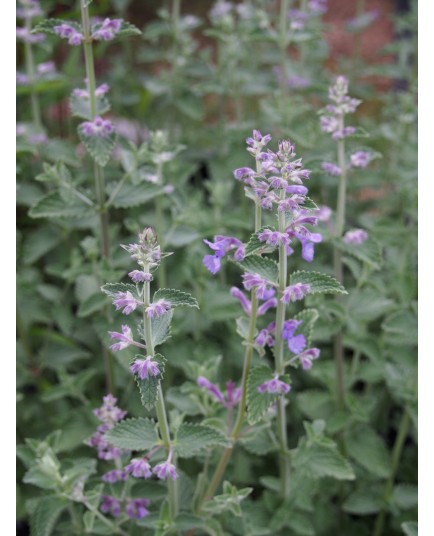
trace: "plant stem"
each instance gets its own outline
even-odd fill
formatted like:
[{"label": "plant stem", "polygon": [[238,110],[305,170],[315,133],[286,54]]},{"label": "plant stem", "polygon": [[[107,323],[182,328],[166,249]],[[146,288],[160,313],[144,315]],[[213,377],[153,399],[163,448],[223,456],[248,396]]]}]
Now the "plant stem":
[{"label": "plant stem", "polygon": [[[30,90],[30,95],[32,115],[32,121],[38,130],[42,130],[42,124],[40,106],[38,96],[35,90],[35,84],[36,80],[35,73],[35,66],[33,54],[32,44],[24,40],[24,49],[26,69]],[[31,29],[31,18],[26,16],[25,23],[25,28],[29,33]]]},{"label": "plant stem", "polygon": [[[410,418],[407,409],[405,409],[400,424],[392,453],[392,461],[390,474],[385,486],[383,498],[385,505],[387,506],[393,489],[393,485],[396,473],[404,444],[405,439],[407,435],[410,421]],[[385,507],[384,506],[379,513],[376,520],[374,529],[373,536],[381,536],[383,532],[386,513]]]},{"label": "plant stem", "polygon": [[[155,198],[156,224],[156,231],[159,242],[162,248],[164,247],[164,224],[163,201],[163,197],[160,195]],[[167,284],[167,277],[164,263],[161,263],[159,267],[158,278],[158,283],[161,288],[166,288]],[[162,185],[163,183],[163,165],[160,161],[157,165],[157,184]]]},{"label": "plant stem", "polygon": [[105,516],[96,508],[93,505],[86,501],[82,503],[97,517],[101,520],[104,524],[112,529],[113,533],[119,534],[122,536],[128,536],[128,534],[119,527]]},{"label": "plant stem", "polygon": [[[157,398],[155,408],[163,445],[169,454],[171,446],[170,432],[161,384],[159,380]],[[153,340],[151,319],[147,315],[145,310],[151,304],[150,295],[150,282],[145,280],[143,290],[143,311],[144,331],[147,353],[151,357],[155,356]],[[169,479],[168,484],[168,490],[169,506],[172,520],[174,520],[178,512],[179,507],[178,490],[177,481]],[[173,454],[172,458],[174,465],[176,460]]]},{"label": "plant stem", "polygon": [[[337,152],[338,164],[341,170],[339,179],[336,218],[335,239],[341,239],[345,225],[346,191],[347,174],[345,156],[345,144],[344,139],[337,140]],[[336,374],[336,382],[337,388],[336,392],[337,406],[338,410],[343,410],[345,403],[345,389],[344,366],[344,351],[341,331],[334,336],[334,354]],[[335,244],[334,249],[334,273],[335,277],[339,282],[343,283],[343,269],[341,251]],[[343,130],[344,126],[344,120],[342,115],[340,118],[339,130]]]},{"label": "plant stem", "polygon": [[[90,31],[90,23],[88,7],[85,4],[85,0],[81,0],[81,13],[83,32],[84,38],[83,43],[85,62],[86,74],[88,85],[91,121],[94,119],[97,113],[97,103],[95,93],[96,86],[94,61],[91,36]],[[109,245],[108,220],[108,214],[106,205],[104,172],[102,167],[95,163],[94,168],[95,187],[100,223],[101,247],[101,253],[102,257],[107,258],[110,256]]]}]

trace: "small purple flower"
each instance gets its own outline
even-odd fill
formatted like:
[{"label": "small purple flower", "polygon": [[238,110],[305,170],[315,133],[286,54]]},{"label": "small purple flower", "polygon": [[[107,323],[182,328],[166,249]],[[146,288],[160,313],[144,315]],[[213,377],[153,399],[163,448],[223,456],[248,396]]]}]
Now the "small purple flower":
[{"label": "small purple flower", "polygon": [[351,126],[347,126],[340,130],[335,131],[332,135],[332,139],[335,141],[339,140],[354,134],[356,131],[355,127]]},{"label": "small purple flower", "polygon": [[291,194],[296,194],[304,196],[308,193],[308,188],[303,185],[290,185],[286,187],[286,193]]},{"label": "small purple flower", "polygon": [[320,126],[322,131],[328,133],[332,133],[336,131],[339,127],[339,122],[337,118],[336,117],[326,116],[322,116],[320,119]]},{"label": "small purple flower", "polygon": [[368,234],[365,230],[361,229],[354,229],[345,233],[343,240],[346,244],[360,245],[367,240],[369,235]]},{"label": "small purple flower", "polygon": [[283,340],[288,340],[293,337],[296,330],[302,323],[302,321],[299,321],[294,319],[290,319],[290,320],[284,322],[281,336]]},{"label": "small purple flower", "polygon": [[276,308],[277,306],[277,299],[273,297],[273,298],[268,299],[262,304],[258,307],[257,312],[257,316],[261,316],[265,314],[270,308]]},{"label": "small purple flower", "polygon": [[97,116],[93,121],[89,121],[83,122],[80,126],[81,131],[85,136],[92,137],[105,137],[111,134],[115,130],[111,121],[102,119],[101,117]]},{"label": "small purple flower", "polygon": [[214,384],[209,381],[209,380],[202,376],[200,376],[197,381],[197,385],[200,387],[207,389],[220,403],[225,404],[225,400],[223,395],[219,388]]},{"label": "small purple flower", "polygon": [[147,499],[138,499],[131,499],[127,501],[126,506],[126,510],[127,516],[131,519],[141,519],[149,515],[149,511],[147,508],[151,502]]},{"label": "small purple flower", "polygon": [[295,89],[304,89],[310,86],[311,82],[309,78],[305,78],[297,75],[293,75],[288,78],[287,83],[288,87]]},{"label": "small purple flower", "polygon": [[120,341],[110,346],[111,350],[115,351],[119,351],[124,349],[134,342],[131,328],[127,325],[122,325],[122,333],[116,332],[109,332],[111,338]]},{"label": "small purple flower", "polygon": [[178,476],[175,465],[171,464],[172,454],[172,450],[170,450],[169,455],[166,461],[156,465],[153,470],[153,472],[158,478],[163,480],[168,477],[173,480],[177,480]]},{"label": "small purple flower", "polygon": [[286,233],[281,233],[277,231],[274,231],[266,229],[266,230],[258,234],[258,239],[263,242],[267,244],[272,246],[283,245],[288,246],[291,241],[289,237]]},{"label": "small purple flower", "polygon": [[214,275],[220,270],[221,266],[221,258],[216,255],[205,255],[203,258],[203,263],[206,268]]},{"label": "small purple flower", "polygon": [[301,364],[303,369],[307,370],[311,368],[312,366],[312,361],[315,359],[319,358],[320,354],[320,350],[317,348],[311,348],[304,351],[299,355],[297,357]]},{"label": "small purple flower", "polygon": [[267,345],[271,348],[274,344],[274,340],[268,329],[264,328],[259,333],[255,340],[255,344],[259,346],[263,347]]},{"label": "small purple flower", "polygon": [[327,0],[309,0],[308,5],[309,9],[313,12],[319,14],[323,14],[327,12]]},{"label": "small purple flower", "polygon": [[133,458],[130,462],[125,468],[126,472],[131,474],[133,477],[140,478],[144,478],[146,479],[152,476],[151,466],[146,458]]},{"label": "small purple flower", "polygon": [[106,18],[101,25],[97,30],[93,32],[91,37],[96,40],[103,40],[108,41],[114,39],[116,35],[120,30],[122,25],[123,19],[112,19]]},{"label": "small purple flower", "polygon": [[152,275],[149,273],[143,271],[137,270],[133,270],[128,274],[131,279],[135,282],[139,282],[150,281],[152,280]]},{"label": "small purple flower", "polygon": [[272,137],[268,134],[264,136],[257,130],[253,130],[253,136],[246,139],[246,143],[248,146],[247,151],[258,159],[261,153],[263,148],[271,141]]},{"label": "small purple flower", "polygon": [[60,24],[62,25],[54,26],[53,30],[59,37],[67,39],[69,44],[75,46],[80,45],[84,39],[84,35],[76,30],[73,26],[65,23]]},{"label": "small purple flower", "polygon": [[258,274],[245,273],[242,275],[244,288],[247,290],[252,290],[250,289],[256,288],[256,295],[260,300],[265,298],[268,288],[266,288],[272,284],[258,275]]},{"label": "small purple flower", "polygon": [[233,173],[234,177],[238,180],[250,179],[254,177],[255,177],[255,171],[250,168],[246,167],[236,169]]},{"label": "small purple flower", "polygon": [[112,496],[104,495],[101,497],[102,501],[100,507],[101,512],[106,513],[104,514],[110,513],[114,517],[118,517],[121,512],[121,505],[119,500]]},{"label": "small purple flower", "polygon": [[151,356],[147,356],[146,359],[136,359],[130,367],[130,371],[134,374],[136,374],[140,379],[144,380],[149,378],[149,376],[157,376],[161,373],[158,367],[158,362],[153,360]]},{"label": "small purple flower", "polygon": [[321,166],[324,171],[329,174],[333,176],[340,176],[342,171],[340,167],[335,164],[328,162],[323,162]]},{"label": "small purple flower", "polygon": [[321,207],[320,205],[318,209],[315,213],[318,220],[323,222],[327,222],[331,219],[332,210],[330,207],[323,205]]},{"label": "small purple flower", "polygon": [[122,410],[116,406],[117,399],[111,393],[103,397],[103,403],[101,407],[94,410],[95,416],[102,422],[109,427],[111,427],[117,422],[121,420],[125,416],[127,412]]},{"label": "small purple flower", "polygon": [[291,352],[295,354],[299,354],[300,353],[305,349],[307,342],[305,337],[303,334],[299,334],[288,339],[288,347]]},{"label": "small purple flower", "polygon": [[37,65],[37,73],[40,75],[53,74],[56,70],[55,64],[52,60],[47,62],[41,63]]},{"label": "small purple flower", "polygon": [[[74,89],[72,93],[73,97],[84,98],[89,99],[90,97],[87,79],[85,80],[87,88],[88,89]],[[102,96],[108,92],[109,88],[108,84],[103,83],[105,84],[103,84],[96,88],[95,92],[95,96],[98,97]]]},{"label": "small purple flower", "polygon": [[288,286],[284,291],[281,300],[284,303],[295,302],[293,301],[301,300],[308,294],[311,288],[309,284],[298,283]]},{"label": "small purple flower", "polygon": [[127,480],[128,476],[128,474],[124,471],[119,469],[115,469],[106,473],[102,476],[102,480],[105,482],[110,483],[114,483],[119,481],[123,481]]},{"label": "small purple flower", "polygon": [[250,300],[248,300],[241,290],[236,287],[232,287],[230,291],[231,296],[235,297],[239,300],[244,311],[247,315],[251,315],[251,304]]},{"label": "small purple flower", "polygon": [[114,304],[117,310],[123,309],[122,314],[128,315],[136,309],[138,305],[143,304],[133,296],[129,290],[125,292],[117,292],[114,300],[113,301],[113,306]]},{"label": "small purple flower", "polygon": [[167,311],[171,309],[171,302],[164,299],[161,299],[149,305],[146,309],[146,313],[149,318],[157,318],[163,316]]},{"label": "small purple flower", "polygon": [[353,167],[364,168],[369,164],[371,158],[371,154],[368,152],[363,151],[359,151],[353,154],[352,154],[350,158],[351,164]]},{"label": "small purple flower", "polygon": [[40,33],[36,34],[32,34],[27,28],[23,27],[17,27],[16,30],[16,37],[19,39],[23,40],[23,41],[31,44],[35,44],[41,42],[45,40],[45,35]]},{"label": "small purple flower", "polygon": [[289,392],[292,387],[279,379],[279,376],[276,374],[273,379],[267,381],[262,384],[257,388],[258,392],[262,393],[277,394],[285,394]]},{"label": "small purple flower", "polygon": [[214,275],[221,269],[221,258],[225,256],[230,250],[236,248],[234,258],[239,261],[243,260],[244,256],[244,246],[241,241],[234,237],[219,235],[214,236],[214,242],[211,242],[205,239],[203,241],[215,252],[214,255],[206,255],[203,259],[203,263],[208,270]]}]

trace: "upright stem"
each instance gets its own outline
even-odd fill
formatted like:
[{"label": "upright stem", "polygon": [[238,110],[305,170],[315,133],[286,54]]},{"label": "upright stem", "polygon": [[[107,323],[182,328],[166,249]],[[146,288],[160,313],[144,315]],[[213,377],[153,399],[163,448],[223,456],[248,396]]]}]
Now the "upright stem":
[{"label": "upright stem", "polygon": [[288,87],[287,84],[288,75],[287,56],[287,50],[289,42],[288,35],[288,26],[287,22],[288,18],[288,12],[290,4],[290,0],[281,0],[280,4],[279,23],[279,41],[281,60],[281,82],[282,98],[286,95]]},{"label": "upright stem", "polygon": [[[161,245],[164,246],[164,223],[163,202],[163,198],[161,195],[156,197],[155,201],[156,219],[156,230],[158,239]],[[159,268],[158,277],[158,283],[161,288],[165,288],[167,285],[167,276],[165,268],[164,263],[161,263]],[[163,167],[162,163],[157,163],[157,180],[158,184],[163,184]]]},{"label": "upright stem", "polygon": [[[409,412],[405,409],[404,413],[401,420],[396,440],[393,448],[391,470],[390,474],[385,486],[383,498],[385,505],[388,504],[393,489],[393,485],[395,477],[402,451],[405,439],[407,435],[410,421]],[[374,529],[373,536],[381,536],[383,532],[386,512],[384,506],[377,517]]]},{"label": "upright stem", "polygon": [[[345,225],[346,191],[347,174],[345,156],[345,144],[344,139],[339,139],[337,143],[337,152],[338,164],[341,170],[339,180],[336,218],[335,239],[341,239]],[[334,355],[336,372],[337,394],[337,406],[340,411],[344,408],[345,400],[344,358],[344,351],[341,331],[334,336]],[[341,252],[339,248],[335,245],[334,250],[334,274],[337,280],[343,283],[343,270]],[[344,127],[344,119],[341,115],[339,129],[342,131]]]},{"label": "upright stem", "polygon": [[[171,446],[170,432],[165,405],[164,400],[164,396],[160,381],[159,380],[157,399],[155,408],[161,436],[165,448],[169,454]],[[153,357],[155,353],[153,341],[152,328],[151,320],[147,315],[145,310],[151,304],[150,295],[150,282],[145,280],[144,287],[143,303],[144,301],[143,311],[144,331],[147,355]],[[179,508],[178,489],[177,482],[169,478],[168,483],[168,488],[169,506],[172,520],[176,517]],[[172,459],[174,464],[176,461],[173,454]]]},{"label": "upright stem", "polygon": [[[86,73],[88,84],[91,121],[95,118],[97,111],[97,103],[95,93],[96,86],[94,62],[90,26],[89,12],[84,0],[81,0],[81,12],[83,32],[84,37],[83,44],[85,61]],[[102,257],[108,258],[110,256],[109,245],[108,222],[108,216],[105,195],[104,169],[96,163],[94,165],[95,190],[97,199],[100,223],[101,247],[101,251]]]},{"label": "upright stem", "polygon": [[[27,75],[29,83],[32,115],[32,121],[38,130],[42,130],[42,125],[41,114],[38,96],[35,90],[35,84],[36,80],[35,73],[35,66],[33,54],[32,44],[25,40],[24,43],[24,49],[26,68]],[[24,24],[29,33],[31,29],[31,18],[26,17]]]},{"label": "upright stem", "polygon": [[[280,377],[284,372],[284,342],[281,336],[285,319],[285,305],[281,300],[284,291],[287,283],[287,256],[284,244],[279,244],[279,275],[278,302],[276,312],[276,322],[275,353],[274,351],[276,372]],[[281,396],[278,401],[277,408],[277,436],[280,449],[279,455],[281,492],[282,497],[286,499],[289,495],[290,489],[290,460],[288,456],[287,434],[285,400],[284,396]],[[285,232],[285,211],[278,212],[278,225],[280,234]],[[285,199],[286,192],[282,188],[280,196],[282,201]]]}]

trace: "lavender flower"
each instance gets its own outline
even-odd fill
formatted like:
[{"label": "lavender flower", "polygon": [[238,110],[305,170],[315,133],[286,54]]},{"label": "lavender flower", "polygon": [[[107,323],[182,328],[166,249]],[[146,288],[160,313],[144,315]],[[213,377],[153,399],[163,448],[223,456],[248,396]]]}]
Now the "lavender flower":
[{"label": "lavender flower", "polygon": [[60,37],[68,40],[68,44],[75,46],[80,45],[84,39],[84,35],[80,32],[72,25],[65,23],[53,27],[54,32]]},{"label": "lavender flower", "polygon": [[127,501],[126,506],[126,513],[129,518],[134,519],[141,519],[149,515],[149,511],[147,508],[151,502],[147,499],[138,499],[131,499]]},{"label": "lavender flower", "polygon": [[109,332],[112,339],[119,340],[119,342],[114,344],[110,346],[111,350],[115,351],[119,351],[124,349],[130,345],[134,343],[133,338],[132,332],[131,328],[127,325],[122,325],[122,333],[116,332]]},{"label": "lavender flower", "polygon": [[297,357],[301,364],[303,369],[307,370],[311,368],[312,366],[312,361],[315,359],[319,358],[320,354],[320,350],[317,348],[312,348],[307,350],[306,350],[299,355]]},{"label": "lavender flower", "polygon": [[283,340],[288,340],[293,337],[296,330],[302,323],[302,321],[294,320],[296,319],[292,319],[284,322],[281,336]]},{"label": "lavender flower", "polygon": [[346,244],[360,245],[365,241],[368,239],[368,234],[365,230],[361,229],[354,229],[345,233],[343,240]]},{"label": "lavender flower", "polygon": [[350,160],[351,164],[353,167],[364,168],[369,164],[371,158],[371,154],[368,152],[363,151],[359,151],[351,155]]},{"label": "lavender flower", "polygon": [[133,477],[140,478],[150,478],[152,475],[151,466],[146,458],[133,458],[130,462],[125,468],[126,473],[130,473]]},{"label": "lavender flower", "polygon": [[316,216],[320,222],[327,222],[331,219],[332,210],[330,207],[323,205],[319,206],[317,211],[315,211]]},{"label": "lavender flower", "polygon": [[215,397],[218,402],[227,408],[230,408],[236,405],[239,401],[241,397],[241,389],[239,388],[234,389],[235,385],[232,381],[227,382],[227,391],[226,398],[217,386],[204,377],[200,376],[197,381],[197,385],[206,389]]},{"label": "lavender flower", "polygon": [[273,284],[264,279],[257,274],[245,273],[242,275],[244,288],[247,290],[252,290],[250,289],[256,288],[256,294],[259,299],[263,299],[266,295],[268,288],[266,288]]},{"label": "lavender flower", "polygon": [[197,380],[197,385],[208,390],[221,404],[225,404],[225,400],[223,395],[219,388],[204,377],[200,376]]},{"label": "lavender flower", "polygon": [[253,136],[246,139],[246,143],[249,147],[247,149],[248,152],[257,158],[259,157],[262,150],[271,140],[272,138],[270,134],[263,136],[259,130],[253,130]]},{"label": "lavender flower", "polygon": [[123,19],[112,19],[106,18],[103,22],[99,28],[92,33],[91,37],[96,40],[103,40],[108,41],[114,39],[116,35],[120,30],[122,25]]},{"label": "lavender flower", "polygon": [[203,257],[203,263],[208,270],[214,275],[221,269],[221,258],[225,256],[232,249],[236,248],[234,255],[235,260],[242,261],[244,257],[244,244],[236,238],[220,235],[214,236],[214,243],[204,239],[204,242],[215,252],[214,255],[207,255]]},{"label": "lavender flower", "polygon": [[119,500],[112,496],[105,495],[101,496],[102,502],[100,506],[100,511],[106,514],[109,513],[114,517],[118,517],[121,512],[121,505]]},{"label": "lavender flower", "polygon": [[303,300],[304,296],[308,294],[311,288],[309,284],[298,283],[288,286],[284,291],[281,300],[284,303],[288,303],[292,301]]},{"label": "lavender flower", "polygon": [[128,476],[128,474],[124,471],[119,469],[115,469],[106,473],[102,476],[102,480],[105,482],[110,483],[114,483],[119,481],[123,481],[127,480]]},{"label": "lavender flower", "polygon": [[170,450],[169,455],[166,461],[156,465],[153,470],[153,472],[158,478],[163,480],[168,477],[173,480],[177,480],[178,476],[175,466],[171,463],[172,455],[172,450]]},{"label": "lavender flower", "polygon": [[342,171],[340,167],[335,164],[328,162],[323,162],[321,166],[324,171],[329,174],[333,176],[340,176]]},{"label": "lavender flower", "polygon": [[171,309],[171,303],[165,299],[161,299],[151,304],[145,309],[147,314],[148,318],[157,318],[164,315],[167,311]]},{"label": "lavender flower", "polygon": [[327,4],[327,0],[309,0],[308,5],[309,9],[313,12],[318,14],[322,14],[326,13],[328,8]]},{"label": "lavender flower", "polygon": [[144,359],[136,359],[130,367],[130,371],[138,376],[142,380],[148,379],[150,375],[151,376],[157,376],[161,373],[158,367],[158,362],[153,360],[151,356],[148,356]]},{"label": "lavender flower", "polygon": [[326,114],[320,118],[320,122],[321,130],[332,135],[332,139],[336,141],[344,138],[355,133],[355,128],[351,126],[343,127],[343,119],[346,114],[354,112],[361,101],[348,96],[348,80],[343,76],[338,76],[334,84],[329,89],[329,98],[335,104],[329,104],[326,108]]},{"label": "lavender flower", "polygon": [[293,89],[304,89],[310,86],[311,82],[309,78],[304,78],[298,75],[293,75],[288,78],[287,83],[288,87],[292,88]]},{"label": "lavender flower", "polygon": [[136,309],[138,305],[142,305],[143,303],[135,298],[129,290],[125,292],[117,292],[114,300],[113,301],[113,306],[114,304],[117,310],[123,309],[122,314],[128,315]]},{"label": "lavender flower", "polygon": [[307,342],[305,337],[303,334],[299,334],[288,338],[288,347],[291,352],[295,354],[299,354],[305,349]]},{"label": "lavender flower", "polygon": [[276,374],[273,379],[267,381],[263,383],[257,388],[258,392],[262,393],[277,394],[285,394],[289,392],[291,388],[288,384],[280,380],[278,375]]},{"label": "lavender flower", "polygon": [[[88,82],[87,78],[85,81],[86,85],[86,89],[74,89],[72,93],[73,96],[79,98],[84,98],[89,99],[90,97]],[[96,97],[100,97],[104,95],[108,92],[110,88],[109,88],[108,84],[104,83],[96,88],[95,91],[95,95]]]},{"label": "lavender flower", "polygon": [[97,116],[93,121],[89,121],[83,122],[80,126],[81,131],[85,136],[92,137],[105,137],[109,135],[114,131],[114,127],[111,121],[102,119],[101,117]]},{"label": "lavender flower", "polygon": [[275,327],[275,322],[272,322],[268,327],[261,330],[255,340],[255,344],[262,347],[266,346],[266,345],[270,347],[274,346],[274,339],[271,333],[274,331]]},{"label": "lavender flower", "polygon": [[23,27],[17,27],[16,30],[16,37],[21,40],[28,43],[33,44],[41,42],[45,40],[45,35],[40,33],[34,34],[30,33],[30,32],[27,28]]},{"label": "lavender flower", "polygon": [[277,231],[273,231],[268,229],[258,234],[258,239],[264,242],[269,245],[273,246],[282,245],[288,246],[291,241],[286,233],[281,233]]},{"label": "lavender flower", "polygon": [[261,316],[265,314],[269,309],[278,307],[277,306],[277,299],[273,297],[268,299],[265,302],[259,306],[257,310],[257,316]]},{"label": "lavender flower", "polygon": [[152,280],[152,275],[149,273],[143,271],[137,270],[133,270],[128,274],[131,279],[135,282],[139,282],[150,281]]},{"label": "lavender flower", "polygon": [[95,415],[101,422],[109,427],[111,427],[117,422],[124,418],[127,412],[122,410],[116,406],[117,399],[111,393],[103,397],[103,403],[101,407],[94,410]]},{"label": "lavender flower", "polygon": [[235,297],[236,298],[240,301],[242,307],[245,313],[250,316],[251,312],[251,304],[250,300],[248,300],[241,290],[236,287],[232,287],[230,291],[231,296]]}]

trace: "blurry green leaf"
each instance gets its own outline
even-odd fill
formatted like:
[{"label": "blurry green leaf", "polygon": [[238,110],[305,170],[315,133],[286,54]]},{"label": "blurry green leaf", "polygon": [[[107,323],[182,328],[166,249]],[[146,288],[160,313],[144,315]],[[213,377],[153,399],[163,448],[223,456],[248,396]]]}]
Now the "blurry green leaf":
[{"label": "blurry green leaf", "polygon": [[35,205],[30,209],[29,214],[32,218],[81,218],[93,214],[93,210],[89,206],[79,202],[66,203],[58,193],[51,193],[41,199],[39,199]]},{"label": "blurry green leaf", "polygon": [[241,262],[236,263],[241,269],[254,274],[257,274],[263,278],[277,285],[278,275],[278,267],[276,262],[268,258],[262,257],[256,255],[252,255],[247,257]]},{"label": "blurry green leaf", "polygon": [[[247,406],[248,420],[251,425],[261,420],[273,402],[280,398],[281,394],[271,394],[267,392],[262,393],[258,391],[258,387],[265,382],[274,378],[273,371],[268,367],[264,365],[262,365],[251,368],[248,378],[247,389]],[[284,375],[279,377],[280,380],[289,384],[290,382],[289,376]]]},{"label": "blurry green leaf", "polygon": [[38,503],[35,510],[31,516],[30,523],[32,536],[49,536],[51,535],[56,523],[62,512],[68,505],[68,500],[54,496],[47,496],[39,499]]},{"label": "blurry green leaf", "polygon": [[86,299],[81,303],[77,312],[77,316],[80,318],[85,318],[98,311],[104,308],[107,304],[106,299],[104,295],[100,293],[94,294]]},{"label": "blurry green leaf", "polygon": [[381,511],[384,503],[383,498],[384,490],[382,485],[374,483],[369,485],[365,485],[359,489],[354,490],[344,501],[342,507],[345,512],[356,515],[371,515]]},{"label": "blurry green leaf", "polygon": [[414,521],[410,521],[402,523],[401,527],[406,536],[418,536],[418,523]]},{"label": "blurry green leaf", "polygon": [[369,237],[366,241],[359,245],[345,243],[343,240],[336,241],[336,246],[345,253],[349,254],[366,263],[375,269],[379,269],[383,262],[380,246],[378,242]]},{"label": "blurry green leaf", "polygon": [[95,115],[100,116],[104,114],[110,110],[110,104],[108,100],[105,95],[97,96],[95,100],[96,102],[95,104],[96,108],[95,113],[92,113],[90,105],[90,98],[76,96],[74,93],[70,97],[69,102],[70,110],[72,115],[90,121],[92,121]]},{"label": "blurry green leaf", "polygon": [[[141,379],[136,376],[136,382],[139,388],[140,393],[143,406],[150,411],[154,406],[157,400],[158,396],[158,389],[160,382],[164,375],[166,359],[160,354],[155,354],[151,359],[158,362],[158,366],[160,373],[158,376],[150,376],[146,379]],[[139,355],[135,356],[141,360],[143,357]]]},{"label": "blurry green leaf", "polygon": [[51,35],[57,35],[54,29],[55,27],[60,25],[65,24],[74,28],[77,32],[82,33],[82,28],[78,23],[74,21],[70,21],[62,19],[46,19],[37,24],[34,28],[31,33],[35,34],[36,33],[43,33]]},{"label": "blurry green leaf", "polygon": [[360,425],[346,432],[345,439],[348,455],[370,472],[379,478],[386,478],[390,475],[391,465],[390,454],[382,438],[369,426]]},{"label": "blurry green leaf", "polygon": [[410,311],[407,310],[403,311],[398,311],[388,316],[384,321],[381,326],[386,336],[387,343],[395,346],[399,346],[404,344],[415,345],[417,344],[418,329],[418,324],[416,315]]},{"label": "blurry green leaf", "polygon": [[241,517],[242,513],[240,505],[241,501],[245,499],[253,490],[253,488],[246,488],[238,489],[227,481],[223,482],[223,494],[215,496],[212,500],[205,503],[203,509],[206,511],[217,515],[225,511],[229,511],[236,516]]},{"label": "blurry green leaf", "polygon": [[153,299],[153,303],[161,299],[163,299],[171,303],[172,307],[183,306],[195,307],[199,308],[198,304],[196,299],[188,293],[174,289],[158,289],[154,294]]},{"label": "blurry green leaf", "polygon": [[324,294],[348,294],[344,287],[333,277],[322,273],[310,271],[297,271],[290,275],[290,286],[299,283],[308,284],[310,287],[309,294],[321,293]]},{"label": "blurry green leaf", "polygon": [[136,285],[123,283],[107,283],[101,287],[101,291],[107,295],[112,298],[116,297],[117,293],[124,292],[128,292],[132,293],[135,297],[139,296],[138,289]]},{"label": "blurry green leaf", "polygon": [[129,184],[124,184],[119,192],[113,201],[113,206],[116,208],[129,208],[143,204],[159,195],[165,194],[165,187],[161,185],[153,184],[149,182],[143,182],[137,185]]},{"label": "blurry green leaf", "polygon": [[108,442],[116,447],[125,449],[142,451],[151,449],[159,440],[157,435],[155,422],[151,420],[143,418],[130,418],[117,423],[113,428],[106,432],[105,438]]},{"label": "blurry green leaf", "polygon": [[116,133],[114,130],[109,133],[102,133],[95,135],[86,135],[83,128],[83,124],[78,126],[78,134],[80,139],[93,159],[95,160],[97,164],[103,167],[107,164],[110,158],[116,142]]},{"label": "blurry green leaf", "polygon": [[211,427],[199,424],[183,423],[180,426],[177,432],[175,442],[175,451],[180,457],[187,458],[195,456],[200,450],[216,446],[229,447],[230,443],[223,433],[216,429]]},{"label": "blurry green leaf", "polygon": [[394,486],[391,502],[399,508],[404,510],[414,508],[418,505],[418,489],[416,485],[412,484],[408,484],[402,483]]},{"label": "blurry green leaf", "polygon": [[173,310],[171,309],[161,316],[152,318],[151,320],[152,332],[153,343],[155,347],[164,343],[170,336],[170,326],[173,315]]},{"label": "blurry green leaf", "polygon": [[61,237],[57,230],[47,226],[43,226],[28,234],[24,243],[23,254],[23,259],[26,265],[34,263],[59,244]]}]

